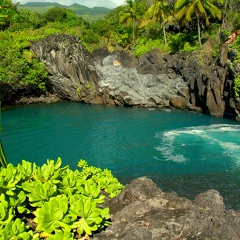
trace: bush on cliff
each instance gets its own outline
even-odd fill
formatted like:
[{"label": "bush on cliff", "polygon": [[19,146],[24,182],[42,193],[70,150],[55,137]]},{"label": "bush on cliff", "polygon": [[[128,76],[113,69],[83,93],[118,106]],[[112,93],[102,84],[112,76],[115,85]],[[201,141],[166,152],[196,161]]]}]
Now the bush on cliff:
[{"label": "bush on cliff", "polygon": [[[238,34],[233,42],[230,47],[230,51],[229,53],[232,63],[232,67],[234,67],[240,64],[240,30],[237,30]],[[240,93],[240,75],[239,75],[235,77],[234,81],[234,85],[235,97],[239,97]]]},{"label": "bush on cliff", "polygon": [[34,163],[23,161],[15,167],[9,163],[6,168],[0,167],[0,239],[40,239],[45,238],[50,240],[57,239],[64,239],[69,240],[78,238],[82,235],[92,235],[93,232],[100,232],[107,226],[111,224],[110,219],[109,208],[102,208],[101,205],[105,200],[105,194],[111,198],[119,194],[123,187],[111,173],[111,171],[89,166],[86,161],[80,160],[78,165],[82,170],[71,171],[68,166],[61,167],[62,160],[59,158],[56,162],[53,160],[49,160],[40,167]]}]

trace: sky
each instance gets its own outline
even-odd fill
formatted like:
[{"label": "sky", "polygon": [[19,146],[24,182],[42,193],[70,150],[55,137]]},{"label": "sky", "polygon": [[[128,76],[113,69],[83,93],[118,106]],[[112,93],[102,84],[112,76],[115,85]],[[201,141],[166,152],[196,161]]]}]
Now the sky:
[{"label": "sky", "polygon": [[60,4],[69,6],[75,3],[86,6],[91,8],[96,6],[101,7],[106,7],[111,9],[121,5],[125,3],[123,2],[126,0],[12,0],[13,3],[15,3],[19,2],[20,4],[24,4],[28,2],[56,2]]}]

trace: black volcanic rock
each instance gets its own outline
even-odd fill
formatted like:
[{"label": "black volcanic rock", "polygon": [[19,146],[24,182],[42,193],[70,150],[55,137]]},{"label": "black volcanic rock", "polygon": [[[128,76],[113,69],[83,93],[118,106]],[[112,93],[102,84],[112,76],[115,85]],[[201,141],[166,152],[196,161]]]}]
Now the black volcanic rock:
[{"label": "black volcanic rock", "polygon": [[216,191],[212,189],[198,195],[193,201],[180,197],[174,192],[170,193],[161,191],[151,180],[145,177],[140,178],[134,179],[118,196],[108,201],[104,204],[110,208],[112,223],[105,231],[92,236],[94,240],[164,240],[191,239],[199,239],[236,240],[240,239],[240,211],[226,210],[222,196]]},{"label": "black volcanic rock", "polygon": [[143,56],[137,58],[127,51],[122,51],[110,53],[106,48],[94,50],[93,54],[86,51],[79,38],[65,34],[55,34],[31,44],[31,50],[36,54],[37,58],[45,64],[50,75],[48,85],[51,91],[59,97],[65,100],[86,102],[86,103],[119,105],[124,106],[132,106],[155,107],[163,108],[170,107],[201,112],[217,117],[226,117],[238,120],[240,113],[239,105],[234,96],[233,81],[239,71],[240,67],[236,66],[232,68],[230,62],[234,60],[233,55],[229,60],[228,45],[223,45],[221,53],[217,59],[213,59],[210,51],[198,51],[191,53],[161,54],[157,50],[153,50]]}]

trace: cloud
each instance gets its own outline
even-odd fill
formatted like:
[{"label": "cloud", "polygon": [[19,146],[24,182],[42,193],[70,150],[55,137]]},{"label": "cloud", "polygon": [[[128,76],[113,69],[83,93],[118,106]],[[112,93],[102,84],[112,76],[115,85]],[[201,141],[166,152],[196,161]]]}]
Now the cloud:
[{"label": "cloud", "polygon": [[92,1],[86,0],[69,0],[66,4],[66,0],[12,0],[13,3],[15,3],[19,2],[20,4],[24,4],[28,2],[56,2],[63,5],[71,5],[75,3],[86,6],[91,8],[96,6],[101,7],[106,7],[111,9],[121,5],[124,4],[125,0],[107,0],[109,1],[103,0],[90,0]]}]

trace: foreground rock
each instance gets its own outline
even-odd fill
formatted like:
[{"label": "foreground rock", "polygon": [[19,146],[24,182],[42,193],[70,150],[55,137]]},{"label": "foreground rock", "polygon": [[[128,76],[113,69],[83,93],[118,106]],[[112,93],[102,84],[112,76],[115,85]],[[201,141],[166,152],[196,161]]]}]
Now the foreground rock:
[{"label": "foreground rock", "polygon": [[45,63],[48,71],[51,75],[48,84],[50,90],[59,97],[65,100],[78,101],[99,104],[111,104],[125,106],[164,107],[171,107],[181,109],[186,109],[206,113],[213,116],[240,119],[240,103],[234,96],[233,83],[234,79],[240,72],[240,68],[236,63],[236,67],[232,68],[230,63],[234,60],[234,56],[229,56],[228,51],[228,45],[223,46],[219,58],[213,59],[211,51],[203,51],[191,53],[165,54],[161,54],[155,50],[139,58],[135,57],[128,52],[124,51],[110,53],[105,49],[98,49],[91,54],[87,52],[78,38],[64,34],[55,34],[47,38],[31,44],[31,48],[34,52],[39,60]]},{"label": "foreground rock", "polygon": [[142,240],[144,239],[153,240],[202,239],[207,239],[240,240],[240,212],[229,210],[225,210],[225,206],[222,198],[218,191],[212,190],[199,194],[194,201],[179,197],[176,193],[170,193],[162,192],[149,178],[143,177],[134,180],[121,192],[119,196],[106,202],[106,206],[109,206],[112,214],[112,225],[107,228],[104,232],[94,235],[92,239],[99,240]]}]

